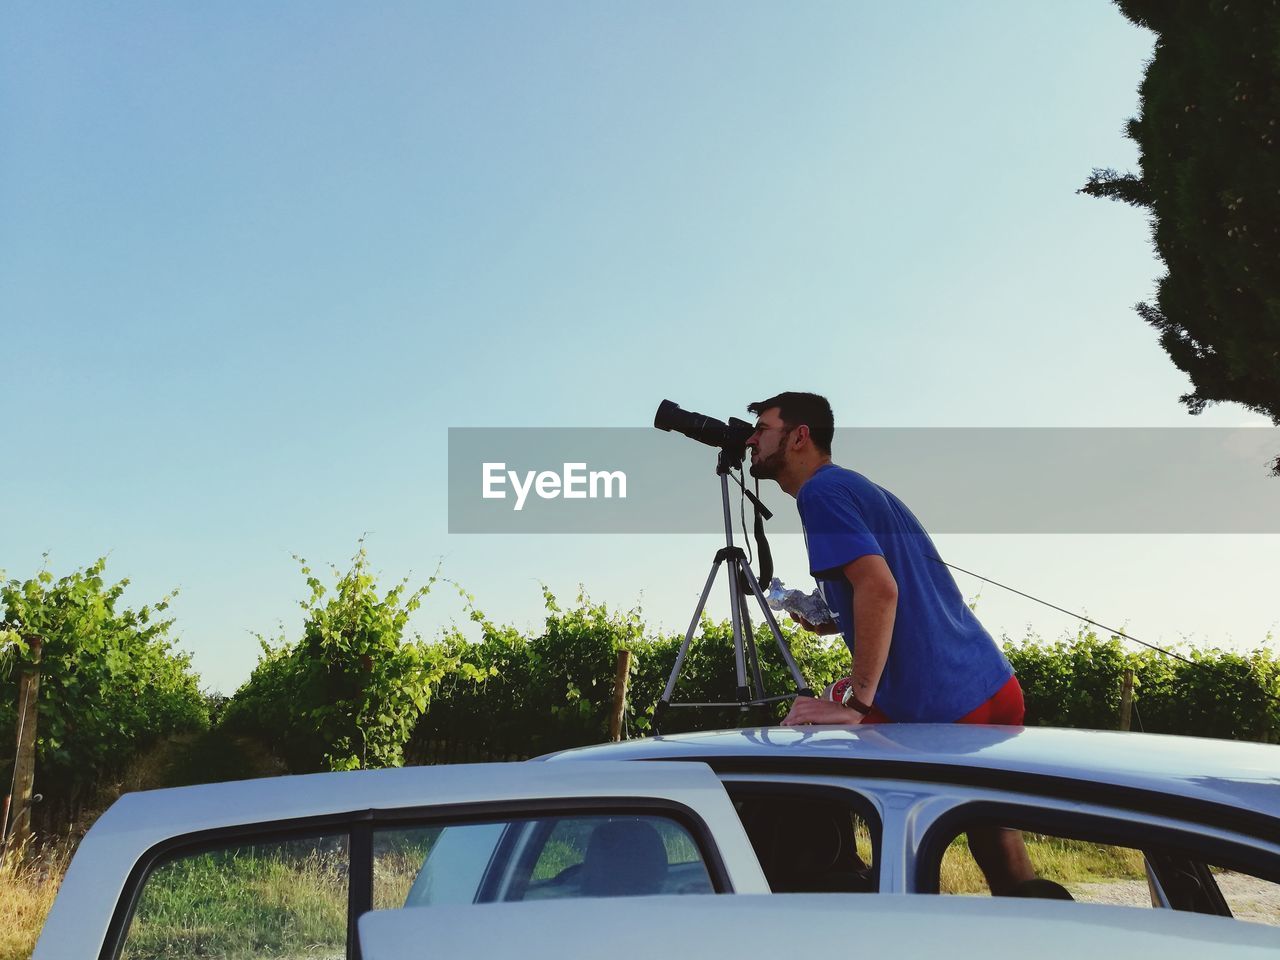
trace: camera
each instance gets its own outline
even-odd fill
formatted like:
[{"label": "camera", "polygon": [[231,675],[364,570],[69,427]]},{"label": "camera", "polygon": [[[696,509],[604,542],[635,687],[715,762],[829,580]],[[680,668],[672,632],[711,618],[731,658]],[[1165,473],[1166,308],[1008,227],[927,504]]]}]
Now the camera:
[{"label": "camera", "polygon": [[656,428],[666,431],[676,431],[691,439],[723,450],[734,459],[740,461],[744,458],[746,440],[756,431],[753,425],[738,418],[730,417],[727,423],[712,417],[681,409],[677,404],[669,400],[663,400],[656,411],[654,422]]}]

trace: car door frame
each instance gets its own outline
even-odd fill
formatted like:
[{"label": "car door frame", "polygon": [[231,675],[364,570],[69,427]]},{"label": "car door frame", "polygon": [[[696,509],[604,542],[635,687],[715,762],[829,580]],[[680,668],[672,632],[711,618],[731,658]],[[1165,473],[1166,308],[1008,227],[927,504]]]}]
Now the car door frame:
[{"label": "car door frame", "polygon": [[[145,879],[157,866],[179,854],[193,854],[238,843],[263,842],[340,832],[349,836],[348,858],[353,874],[372,875],[372,835],[375,825],[437,820],[446,817],[530,816],[544,811],[665,809],[690,827],[714,882],[728,892],[767,893],[768,887],[747,835],[720,780],[704,764],[672,763],[637,764],[618,761],[570,768],[528,763],[487,764],[326,774],[206,785],[127,795],[99,819],[79,847],[32,957],[41,960],[77,955],[113,960],[120,954]],[[359,914],[371,905],[371,888],[354,880],[348,884],[348,957],[359,957],[354,931]]]},{"label": "car door frame", "polygon": [[[1049,812],[1053,817],[1083,816],[1095,823],[1128,824],[1150,839],[1174,841],[1181,850],[1211,850],[1202,862],[1239,870],[1280,884],[1280,843],[1267,839],[1276,834],[1277,820],[1257,811],[1103,783],[1089,783],[1061,777],[931,764],[862,764],[855,770],[847,761],[823,759],[792,765],[747,759],[704,757],[726,782],[769,782],[818,787],[839,787],[860,794],[878,812],[881,830],[880,860],[876,868],[880,893],[930,893],[937,884],[925,859],[941,858],[942,849],[935,849],[938,822],[957,815],[972,804],[1003,805],[1016,811]],[[1167,813],[1150,813],[1152,807],[1169,809]],[[1135,846],[1128,840],[1112,841],[1129,847]]]},{"label": "car door frame", "polygon": [[[136,862],[125,883],[125,895],[119,898],[99,955],[102,960],[115,960],[120,956],[146,880],[156,870],[176,860],[232,847],[332,835],[346,835],[348,844],[347,958],[359,960],[358,917],[373,908],[373,836],[378,828],[447,825],[607,813],[619,815],[662,815],[681,825],[691,836],[707,868],[715,894],[737,892],[713,831],[699,813],[683,803],[661,797],[575,796],[424,806],[388,810],[370,809],[329,816],[248,824],[177,836],[152,847]],[[487,870],[480,888],[493,881]]]}]

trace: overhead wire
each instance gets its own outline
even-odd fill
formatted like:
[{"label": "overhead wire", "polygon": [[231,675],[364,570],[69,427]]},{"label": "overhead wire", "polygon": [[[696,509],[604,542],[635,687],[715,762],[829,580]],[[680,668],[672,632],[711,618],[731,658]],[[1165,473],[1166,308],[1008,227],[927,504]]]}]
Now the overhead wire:
[{"label": "overhead wire", "polygon": [[945,561],[935,555],[930,558],[950,568],[1006,590],[1109,632],[1113,635],[1129,640],[1191,665],[1195,665],[1195,661],[1175,652],[1132,636],[1119,629],[1106,625],[1087,617],[995,580]]},{"label": "overhead wire", "polygon": [[[1123,631],[1100,622],[983,575],[948,562],[935,555],[930,555],[930,558],[955,571],[960,572],[1013,593],[1094,626],[1107,631],[1114,636],[1125,639],[1192,666],[1200,666],[1194,660],[1173,651],[1137,638]],[[1269,699],[1280,702],[1280,696],[1263,688],[1260,692]]]}]

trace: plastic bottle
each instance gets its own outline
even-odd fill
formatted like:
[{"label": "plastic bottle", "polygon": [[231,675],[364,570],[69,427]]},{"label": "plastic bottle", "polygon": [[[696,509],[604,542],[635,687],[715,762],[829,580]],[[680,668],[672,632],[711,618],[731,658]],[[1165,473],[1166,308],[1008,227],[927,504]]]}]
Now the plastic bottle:
[{"label": "plastic bottle", "polygon": [[784,611],[815,625],[834,622],[834,618],[819,591],[815,589],[810,595],[796,589],[787,589],[778,577],[771,580],[766,599],[772,609]]}]

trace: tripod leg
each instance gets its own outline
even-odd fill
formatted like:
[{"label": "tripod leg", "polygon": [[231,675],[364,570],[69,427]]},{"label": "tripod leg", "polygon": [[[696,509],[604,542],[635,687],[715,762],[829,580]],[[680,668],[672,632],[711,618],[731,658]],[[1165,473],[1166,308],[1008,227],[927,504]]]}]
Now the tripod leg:
[{"label": "tripod leg", "polygon": [[[754,684],[754,698],[765,698],[765,688],[759,662],[757,647],[754,636],[754,630],[749,612],[749,605],[747,601],[747,590],[745,577],[741,582],[740,593],[745,649]],[[740,569],[734,569],[734,575],[741,577]]]},{"label": "tripod leg", "polygon": [[814,693],[800,671],[784,639],[771,610],[750,567],[743,563],[744,575],[750,588],[757,600],[773,635],[780,652],[797,687],[797,696],[814,696]]},{"label": "tripod leg", "polygon": [[737,688],[737,698],[742,710],[747,710],[746,704],[752,699],[747,682],[745,656],[745,646],[742,617],[745,602],[738,572],[739,565],[735,560],[731,560],[729,565],[730,607],[733,634]]},{"label": "tripod leg", "polygon": [[658,733],[667,706],[671,701],[679,674],[696,629],[699,623],[712,587],[721,565],[722,559],[716,559],[713,563],[700,598],[692,616],[686,635],[678,651],[676,659],[661,698],[655,707],[654,720],[654,734]]}]

